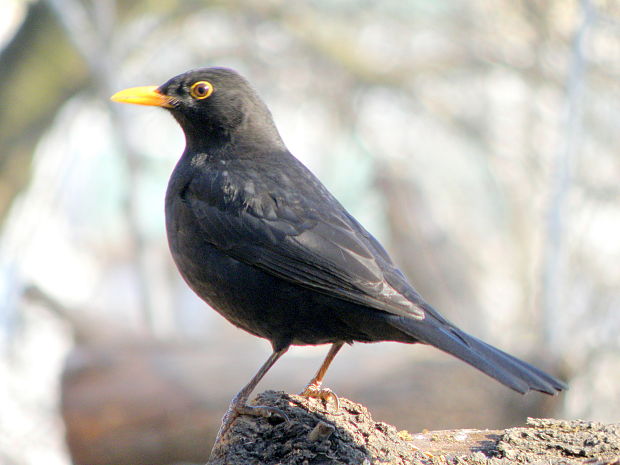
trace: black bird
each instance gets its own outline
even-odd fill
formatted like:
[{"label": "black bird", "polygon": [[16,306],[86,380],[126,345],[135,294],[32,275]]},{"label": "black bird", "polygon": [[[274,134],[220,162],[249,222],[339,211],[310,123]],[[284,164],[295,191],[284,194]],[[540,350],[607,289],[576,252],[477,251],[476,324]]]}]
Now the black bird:
[{"label": "black bird", "polygon": [[270,111],[247,81],[233,70],[222,68],[206,68],[189,71],[158,86],[125,89],[111,97],[114,101],[163,107],[173,115],[185,133],[186,147],[170,178],[165,201],[166,225],[171,253],[184,280],[200,297],[234,325],[270,341],[274,351],[250,382],[235,396],[225,416],[220,434],[227,429],[237,414],[269,415],[282,413],[270,408],[245,405],[256,384],[291,345],[333,344],[325,360],[303,394],[328,399],[336,396],[320,387],[327,368],[344,343],[388,341],[429,344],[464,361],[521,394],[533,390],[552,395],[566,388],[565,384],[541,370],[463,332],[423,300],[376,239],[359,224],[309,170],[288,151],[275,126]]}]

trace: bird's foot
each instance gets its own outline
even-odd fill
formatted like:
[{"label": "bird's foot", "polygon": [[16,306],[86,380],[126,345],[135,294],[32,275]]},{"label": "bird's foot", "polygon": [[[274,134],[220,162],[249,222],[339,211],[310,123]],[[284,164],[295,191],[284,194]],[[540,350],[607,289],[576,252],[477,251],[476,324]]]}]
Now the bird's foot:
[{"label": "bird's foot", "polygon": [[216,444],[227,433],[236,418],[241,415],[247,415],[261,417],[268,419],[273,419],[277,420],[276,423],[288,422],[289,420],[288,416],[281,410],[277,408],[268,406],[251,406],[244,403],[235,404],[234,401],[230,406],[222,419],[222,423],[218,432],[216,439]]},{"label": "bird's foot", "polygon": [[260,405],[258,406],[251,406],[244,404],[235,407],[235,411],[237,415],[244,415],[259,416],[268,419],[272,418],[278,420],[277,423],[288,422],[289,420],[288,416],[281,410],[275,407],[265,406]]},{"label": "bird's foot", "polygon": [[319,384],[313,383],[309,383],[300,395],[309,398],[317,398],[321,400],[327,405],[331,400],[335,405],[337,412],[340,408],[340,404],[339,400],[337,396],[331,389],[327,388],[321,388]]}]

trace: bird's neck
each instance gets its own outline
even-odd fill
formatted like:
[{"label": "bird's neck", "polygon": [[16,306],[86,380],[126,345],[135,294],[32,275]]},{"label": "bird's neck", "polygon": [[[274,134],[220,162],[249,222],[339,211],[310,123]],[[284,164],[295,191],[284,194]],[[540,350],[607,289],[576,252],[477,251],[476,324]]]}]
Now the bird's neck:
[{"label": "bird's neck", "polygon": [[286,151],[286,147],[273,123],[268,124],[263,121],[257,122],[247,120],[236,126],[223,126],[215,127],[205,121],[197,121],[181,120],[177,119],[185,132],[187,150],[196,153],[209,153],[213,152],[226,153],[236,156],[240,153],[273,152]]}]

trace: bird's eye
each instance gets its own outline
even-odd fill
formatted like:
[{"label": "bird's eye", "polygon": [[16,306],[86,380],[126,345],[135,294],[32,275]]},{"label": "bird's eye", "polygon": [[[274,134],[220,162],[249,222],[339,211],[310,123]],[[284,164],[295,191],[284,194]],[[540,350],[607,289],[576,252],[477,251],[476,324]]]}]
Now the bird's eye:
[{"label": "bird's eye", "polygon": [[193,98],[200,99],[204,99],[210,96],[214,90],[212,84],[207,81],[200,81],[193,83],[190,89],[190,94]]}]

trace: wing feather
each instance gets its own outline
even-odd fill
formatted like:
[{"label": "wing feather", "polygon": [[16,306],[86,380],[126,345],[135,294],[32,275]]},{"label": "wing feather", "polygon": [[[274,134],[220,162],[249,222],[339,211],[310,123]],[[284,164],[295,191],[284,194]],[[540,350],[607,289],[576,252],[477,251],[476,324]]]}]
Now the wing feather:
[{"label": "wing feather", "polygon": [[206,240],[239,261],[255,266],[271,274],[294,283],[338,298],[401,315],[422,319],[425,313],[418,305],[420,297],[394,265],[385,251],[375,239],[347,213],[333,197],[320,197],[324,205],[309,204],[303,196],[293,196],[287,191],[245,197],[242,190],[229,187],[219,190],[231,195],[225,205],[220,201],[215,202],[208,191],[215,187],[213,180],[207,185],[198,178],[199,184],[190,186],[184,193],[184,198],[199,224]]}]

